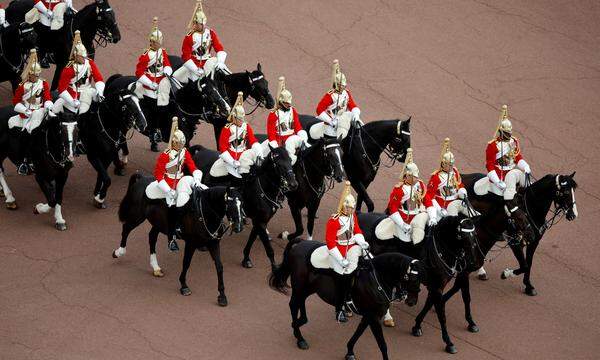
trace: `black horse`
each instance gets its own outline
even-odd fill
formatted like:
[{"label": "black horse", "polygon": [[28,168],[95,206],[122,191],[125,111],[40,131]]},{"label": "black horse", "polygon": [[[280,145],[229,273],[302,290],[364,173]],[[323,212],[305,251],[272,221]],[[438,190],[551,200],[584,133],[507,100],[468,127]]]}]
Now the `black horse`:
[{"label": "black horse", "polygon": [[[181,220],[183,238],[185,242],[185,248],[182,271],[179,279],[181,286],[180,291],[182,295],[190,295],[191,291],[186,282],[186,274],[196,249],[208,249],[215,264],[218,280],[218,305],[227,306],[227,298],[224,291],[223,270],[220,254],[220,241],[230,225],[235,233],[240,233],[243,227],[242,206],[242,197],[236,188],[217,186],[204,190],[195,189],[187,205],[188,209]],[[167,233],[167,214],[168,210],[164,200],[149,200],[145,195],[145,189],[155,178],[137,173],[131,176],[127,192],[119,207],[119,218],[122,223],[122,236],[119,248],[112,253],[113,258],[124,256],[129,233],[145,221],[150,221],[151,229],[149,233],[150,263],[153,269],[153,275],[157,277],[165,276],[156,259],[156,246],[158,235]],[[231,222],[229,226],[224,223],[224,216]]]},{"label": "black horse", "polygon": [[[442,332],[442,338],[446,345],[446,351],[450,353],[456,353],[457,351],[449,336],[446,325],[445,305],[442,301],[443,290],[449,281],[459,273],[474,265],[477,260],[478,250],[475,235],[475,227],[471,219],[463,216],[449,216],[442,218],[436,226],[428,229],[426,238],[420,243],[415,245],[411,242],[405,242],[395,238],[381,241],[375,237],[375,227],[388,215],[375,213],[364,213],[358,215],[359,222],[366,239],[371,246],[371,250],[374,254],[393,253],[398,252],[420,260],[426,268],[426,278],[424,282],[428,290],[426,304],[434,304]],[[412,330],[413,335],[422,336],[421,323],[422,319],[417,318],[416,323]]]},{"label": "black horse", "polygon": [[[243,253],[242,267],[250,268],[254,266],[250,258],[250,252],[257,235],[263,244],[267,256],[272,266],[275,266],[274,252],[267,231],[267,225],[276,212],[281,206],[286,192],[295,190],[298,184],[293,171],[289,155],[283,147],[273,148],[260,165],[252,165],[249,174],[245,174],[240,185],[238,180],[233,183],[239,185],[243,198],[245,215],[252,220],[253,226]],[[210,176],[210,170],[214,162],[218,159],[219,153],[200,146],[193,146],[190,150],[196,165],[205,175],[203,182],[209,186],[232,184],[230,176],[216,177]]]},{"label": "black horse", "polygon": [[[219,114],[228,112],[229,106],[220,94],[213,80],[205,77],[195,82],[189,82],[182,88],[178,90],[173,90],[170,104],[168,105],[166,114],[159,114],[155,99],[141,98],[139,102],[149,125],[147,129],[142,133],[150,138],[151,144],[160,141],[169,142],[171,119],[177,115],[179,123],[179,129],[185,134],[187,146],[195,134],[199,121],[209,121]],[[133,89],[134,84],[138,79],[134,76],[122,76],[116,73],[107,82],[107,95],[114,91],[123,91],[127,89]],[[122,146],[123,154],[127,156],[129,152],[126,143]],[[150,132],[150,128],[159,130],[160,136],[155,138],[155,133]]]},{"label": "black horse", "polygon": [[[89,118],[79,122],[80,133],[88,160],[97,173],[97,178],[95,186],[93,203],[96,208],[101,209],[107,208],[105,201],[108,189],[112,183],[108,172],[108,168],[112,162],[115,166],[115,173],[123,174],[125,164],[119,157],[119,149],[127,140],[127,134],[132,127],[139,131],[143,131],[146,127],[146,120],[139,105],[139,101],[133,93],[125,88],[116,91],[112,90],[106,92],[105,100],[99,104],[96,112],[90,114]],[[110,84],[110,79],[106,82]]]},{"label": "black horse", "polygon": [[[565,215],[568,221],[572,221],[578,216],[575,198],[575,191],[577,184],[574,179],[575,172],[570,175],[549,174],[527,187],[519,189],[516,199],[520,207],[526,214],[530,224],[533,228],[533,236],[524,238],[524,241],[514,241],[509,244],[519,264],[519,269],[505,269],[500,277],[504,279],[524,274],[523,282],[525,294],[532,296],[538,295],[530,280],[531,269],[535,252],[544,233]],[[474,197],[473,208],[484,211],[489,205],[489,200],[481,197]],[[471,188],[476,181],[484,176],[483,174],[469,174],[462,178],[466,186]],[[547,214],[552,211],[550,219],[546,220]],[[522,252],[526,246],[526,253]],[[550,210],[553,204],[555,209]]]},{"label": "black horse", "polygon": [[[39,42],[45,47],[43,51],[48,51],[53,54],[53,59],[56,65],[54,76],[51,86],[52,90],[57,88],[61,72],[68,62],[73,40],[74,32],[80,29],[82,41],[86,48],[91,59],[95,57],[95,44],[104,47],[110,42],[115,43],[120,42],[121,36],[114,11],[107,0],[95,0],[73,15],[66,14],[63,27],[55,31],[50,31],[38,22],[35,27],[40,37]],[[33,0],[12,1],[6,11],[8,22],[23,22],[27,12],[32,9],[34,4]]]},{"label": "black horse", "polygon": [[[361,209],[364,200],[370,213],[374,210],[374,204],[367,192],[367,188],[374,179],[381,164],[380,156],[383,152],[390,160],[390,165],[383,165],[390,168],[397,161],[404,162],[407,150],[410,146],[410,117],[405,120],[387,120],[373,121],[361,126],[352,126],[347,136],[342,142],[342,147],[344,152],[343,163],[348,178],[357,194],[357,212]],[[313,116],[305,115],[300,115],[300,120],[304,129],[308,132],[311,126],[321,121]]]},{"label": "black horse", "polygon": [[[346,360],[354,360],[354,346],[366,328],[370,327],[384,359],[388,359],[387,347],[379,321],[386,311],[392,301],[404,298],[407,305],[413,306],[417,303],[421,280],[425,280],[424,266],[419,262],[399,253],[389,253],[362,260],[355,272],[355,277],[350,293],[353,302],[362,319],[352,337],[347,344]],[[299,328],[308,322],[305,304],[307,298],[315,292],[326,303],[333,305],[335,301],[336,287],[334,270],[315,269],[311,264],[310,257],[316,248],[325,245],[319,242],[294,239],[288,243],[284,251],[282,263],[269,275],[269,287],[283,293],[287,293],[287,279],[291,278],[292,293],[289,304],[292,318],[292,327],[299,349],[308,349],[308,345]]]},{"label": "black horse", "polygon": [[30,50],[37,46],[37,36],[31,24],[23,22],[19,22],[9,25],[7,28],[0,30],[0,82],[11,81],[13,93],[21,81],[20,77],[27,60]]},{"label": "black horse", "polygon": [[288,203],[295,225],[295,231],[289,235],[286,231],[278,235],[284,239],[293,239],[301,235],[304,231],[301,213],[303,208],[307,207],[307,225],[308,239],[312,240],[315,219],[323,194],[334,186],[334,181],[339,183],[347,177],[342,163],[343,153],[338,139],[332,139],[322,139],[316,142],[309,147],[304,149],[299,152],[297,160],[293,167],[298,184],[297,190],[286,193]]},{"label": "black horse", "polygon": [[[75,155],[75,145],[78,139],[78,128],[76,122],[65,122],[56,117],[50,117],[46,116],[39,127],[33,130],[31,134],[32,138],[30,151],[31,159],[35,169],[35,178],[46,198],[47,203],[38,203],[34,209],[34,214],[46,213],[54,209],[55,227],[59,230],[67,230],[67,225],[62,215],[63,190],[67,180],[69,171],[73,166]],[[8,119],[16,114],[11,107],[0,108],[0,184],[5,192],[7,207],[17,209],[16,201],[3,176],[4,170],[1,165],[8,156],[16,164],[22,160],[19,141],[21,128],[8,129]]]}]

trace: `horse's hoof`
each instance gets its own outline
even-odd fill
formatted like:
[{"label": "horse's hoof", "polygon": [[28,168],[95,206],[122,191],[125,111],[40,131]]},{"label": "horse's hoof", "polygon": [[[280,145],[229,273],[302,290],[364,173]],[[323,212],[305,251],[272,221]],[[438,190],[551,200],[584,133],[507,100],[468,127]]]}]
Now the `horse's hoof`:
[{"label": "horse's hoof", "polygon": [[218,296],[218,297],[217,301],[219,306],[224,307],[228,305],[228,301],[226,297],[227,296]]},{"label": "horse's hoof", "polygon": [[124,166],[122,167],[115,167],[114,172],[115,175],[120,176],[125,176],[126,174],[125,168]]},{"label": "horse's hoof", "polygon": [[423,335],[423,331],[422,331],[421,327],[416,327],[416,326],[412,328],[412,332],[411,332],[413,336],[417,337],[421,337]]},{"label": "horse's hoof", "polygon": [[157,270],[153,270],[153,276],[156,277],[164,277],[164,273],[163,273],[162,269],[155,269]]},{"label": "horse's hoof", "polygon": [[531,287],[533,288],[526,288],[525,290],[525,294],[529,296],[537,296],[538,294],[535,288]]},{"label": "horse's hoof", "polygon": [[506,280],[508,277],[506,275],[506,270],[503,270],[501,273],[500,277],[502,280]]},{"label": "horse's hoof", "polygon": [[67,230],[67,227],[66,223],[55,223],[55,228],[60,231],[64,231]]},{"label": "horse's hoof", "polygon": [[468,327],[468,331],[472,333],[478,333],[479,331],[479,329],[477,325],[473,324],[474,325],[469,325]]},{"label": "horse's hoof", "polygon": [[98,209],[106,209],[107,207],[105,203],[103,202],[98,202],[98,201],[94,199],[93,203],[94,207],[96,207]]},{"label": "horse's hoof", "polygon": [[356,358],[354,354],[348,354],[345,356],[345,360],[356,360]]},{"label": "horse's hoof", "polygon": [[36,206],[34,206],[33,209],[33,214],[38,215],[40,214],[39,211],[38,211]]},{"label": "horse's hoof", "polygon": [[490,279],[489,278],[487,274],[488,273],[482,273],[484,274],[479,274],[477,277],[478,279],[482,281],[486,281]]},{"label": "horse's hoof", "polygon": [[249,259],[245,259],[241,261],[243,262],[241,263],[243,267],[249,269],[249,268],[253,268],[253,264],[251,260]]},{"label": "horse's hoof", "polygon": [[386,327],[395,327],[395,323],[393,319],[386,319],[383,321],[383,325]]},{"label": "horse's hoof", "polygon": [[445,351],[448,353],[452,354],[456,354],[458,352],[455,345],[451,344],[453,345],[446,345]]},{"label": "horse's hoof", "polygon": [[186,296],[192,295],[190,294],[192,293],[189,287],[182,287],[180,290],[181,295]]},{"label": "horse's hoof", "polygon": [[14,202],[7,202],[6,204],[6,208],[10,210],[16,210],[18,209],[18,205],[17,205],[16,201],[12,201]]},{"label": "horse's hoof", "polygon": [[119,257],[116,255],[116,250],[113,250],[112,254],[112,258],[116,258],[115,259]]},{"label": "horse's hoof", "polygon": [[345,313],[346,317],[349,318],[353,317],[353,315],[354,315],[352,311],[346,310]]},{"label": "horse's hoof", "polygon": [[0,187],[0,198],[4,198],[5,196],[5,195],[4,191],[2,187]]},{"label": "horse's hoof", "polygon": [[297,343],[298,348],[304,350],[310,349],[309,348],[309,344],[305,341],[307,340],[298,340]]}]

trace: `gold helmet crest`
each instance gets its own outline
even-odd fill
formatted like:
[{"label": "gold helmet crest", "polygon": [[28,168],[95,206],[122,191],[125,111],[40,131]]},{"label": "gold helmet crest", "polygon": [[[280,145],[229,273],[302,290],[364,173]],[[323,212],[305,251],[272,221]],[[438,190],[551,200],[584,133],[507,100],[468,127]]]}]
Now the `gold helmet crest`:
[{"label": "gold helmet crest", "polygon": [[79,30],[77,30],[74,34],[73,43],[69,59],[72,61],[75,60],[75,56],[81,55],[79,56],[87,57],[87,51],[81,40],[81,35]]},{"label": "gold helmet crest", "polygon": [[291,104],[292,102],[292,96],[291,92],[287,89],[286,90],[285,81],[285,77],[281,76],[278,80],[277,96],[276,97],[277,102],[275,106],[277,110],[278,109],[280,105],[278,104],[283,103],[287,103]]},{"label": "gold helmet crest", "polygon": [[408,148],[407,151],[406,157],[403,169],[400,176],[400,181],[402,182],[403,181],[405,176],[407,175],[411,175],[417,178],[419,177],[419,170],[417,166],[413,161],[413,152],[412,148]]},{"label": "gold helmet crest", "polygon": [[349,216],[350,215],[347,210],[347,208],[356,208],[356,201],[354,197],[351,192],[351,185],[350,181],[345,181],[344,188],[340,197],[336,214],[339,215]]},{"label": "gold helmet crest", "polygon": [[243,92],[239,91],[238,94],[236,101],[230,112],[228,119],[229,122],[232,122],[234,118],[238,120],[242,120],[243,122],[245,115],[245,111],[243,105],[244,100],[243,96]]},{"label": "gold helmet crest", "polygon": [[178,120],[177,116],[172,118],[172,123],[170,135],[169,142],[166,152],[168,153],[173,147],[173,143],[178,143],[184,145],[185,145],[186,139],[184,133],[180,130],[178,128]]},{"label": "gold helmet crest", "polygon": [[21,75],[21,80],[25,83],[28,79],[30,74],[38,76],[40,75],[42,70],[41,66],[38,61],[37,53],[36,49],[31,49],[30,52],[27,63]]},{"label": "gold helmet crest", "polygon": [[450,150],[450,140],[449,138],[445,138],[443,142],[442,147],[440,158],[440,167],[446,164],[452,167],[455,163],[455,159],[454,155]]},{"label": "gold helmet crest", "polygon": [[499,121],[496,132],[495,136],[497,137],[500,135],[500,131],[508,134],[512,134],[512,123],[508,116],[508,107],[507,105],[503,105],[501,109]]},{"label": "gold helmet crest", "polygon": [[193,27],[194,23],[205,25],[206,25],[207,19],[207,18],[203,10],[202,2],[201,0],[197,0],[195,8],[192,17],[189,22],[188,24],[188,28],[190,31]]},{"label": "gold helmet crest", "polygon": [[161,31],[159,30],[158,25],[158,17],[154,17],[153,20],[153,26],[149,35],[148,38],[150,42],[155,42],[161,45],[162,45],[163,41],[163,35]]},{"label": "gold helmet crest", "polygon": [[340,90],[341,86],[346,86],[346,77],[341,71],[339,62],[338,58],[333,61],[332,70],[332,84],[333,90],[339,91]]}]

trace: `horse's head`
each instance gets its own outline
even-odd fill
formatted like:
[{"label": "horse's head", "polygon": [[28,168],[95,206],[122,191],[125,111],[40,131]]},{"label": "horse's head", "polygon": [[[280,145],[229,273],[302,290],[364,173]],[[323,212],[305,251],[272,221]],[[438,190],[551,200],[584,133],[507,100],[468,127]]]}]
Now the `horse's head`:
[{"label": "horse's head", "polygon": [[59,151],[61,155],[61,159],[54,159],[59,162],[73,162],[76,155],[76,145],[78,141],[78,133],[79,133],[77,121],[74,117],[50,117],[48,127],[49,136],[54,136],[59,147]]},{"label": "horse's head", "polygon": [[36,48],[38,40],[38,36],[34,29],[32,25],[25,22],[21,22],[16,28],[18,32],[18,39],[20,48],[23,53],[29,53],[29,49]]},{"label": "horse's head", "polygon": [[120,32],[114,11],[107,0],[95,0],[97,17],[98,23],[97,30],[100,36],[113,43],[118,43],[121,38]]},{"label": "horse's head", "polygon": [[207,77],[200,78],[197,83],[197,89],[202,99],[202,104],[207,104],[212,107],[216,109],[216,114],[221,114],[227,116],[232,108],[229,105],[221,95],[215,82],[210,77],[206,76]]},{"label": "horse's head", "polygon": [[147,126],[147,120],[140,106],[139,101],[140,101],[132,91],[124,89],[116,95],[116,106],[120,107],[120,111],[124,119],[127,119],[124,125],[127,131],[132,127],[141,132],[145,130]]},{"label": "horse's head", "polygon": [[577,218],[578,214],[575,197],[575,190],[578,186],[575,180],[574,181],[575,171],[570,175],[557,175],[555,179],[556,191],[554,199],[554,202],[557,208],[566,212],[566,217],[568,221],[572,221]]},{"label": "horse's head", "polygon": [[411,137],[410,126],[411,116],[406,120],[398,120],[394,137],[390,143],[390,147],[393,153],[400,162],[404,162],[406,157],[407,149],[411,147]]},{"label": "horse's head", "polygon": [[408,306],[412,306],[416,305],[418,301],[418,297],[420,290],[420,286],[421,282],[425,279],[426,271],[424,266],[418,259],[413,259],[408,266],[407,271],[401,279],[399,288],[401,293],[406,296],[405,298],[405,302]]},{"label": "horse's head", "polygon": [[291,159],[287,151],[284,147],[278,147],[274,148],[269,145],[270,149],[270,152],[267,160],[263,166],[271,166],[275,176],[279,179],[279,185],[284,193],[287,192],[296,190],[298,184],[291,163]]},{"label": "horse's head", "polygon": [[249,85],[249,90],[248,95],[255,99],[258,103],[264,105],[268,110],[274,107],[275,102],[269,90],[268,82],[264,76],[260,62],[257,65],[257,69],[251,72],[245,71],[248,77]]},{"label": "horse's head", "polygon": [[474,223],[472,219],[468,217],[459,218],[456,230],[456,238],[458,241],[460,248],[460,253],[464,254],[466,266],[473,267],[478,261],[478,257],[481,253],[477,240],[477,237]]},{"label": "horse's head", "polygon": [[346,179],[346,174],[343,165],[342,161],[343,151],[340,144],[341,140],[341,135],[339,138],[335,138],[327,139],[323,142],[323,150],[329,169],[327,169],[327,173],[332,175],[333,177],[338,183]]},{"label": "horse's head", "polygon": [[516,239],[518,243],[523,239],[533,240],[535,236],[534,230],[525,211],[520,208],[516,200],[508,201],[504,206],[504,210],[507,217],[508,226],[507,227],[507,234]]},{"label": "horse's head", "polygon": [[232,187],[228,187],[225,194],[225,198],[226,216],[232,227],[232,230],[236,233],[240,233],[243,229],[244,220],[242,198],[241,194],[237,188]]}]

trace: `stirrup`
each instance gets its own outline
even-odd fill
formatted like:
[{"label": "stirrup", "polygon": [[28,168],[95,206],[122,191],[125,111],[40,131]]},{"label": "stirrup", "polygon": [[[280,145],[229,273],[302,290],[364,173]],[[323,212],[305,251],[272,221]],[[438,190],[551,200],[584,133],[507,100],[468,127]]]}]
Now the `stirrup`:
[{"label": "stirrup", "polygon": [[172,252],[180,251],[179,250],[179,248],[175,238],[174,240],[173,238],[169,240],[168,245],[168,249]]},{"label": "stirrup", "polygon": [[336,311],[336,321],[339,323],[344,323],[348,321],[348,320],[345,314],[345,312],[343,309],[339,311]]},{"label": "stirrup", "polygon": [[25,176],[30,175],[30,168],[28,164],[24,161],[17,167],[17,174]]}]

